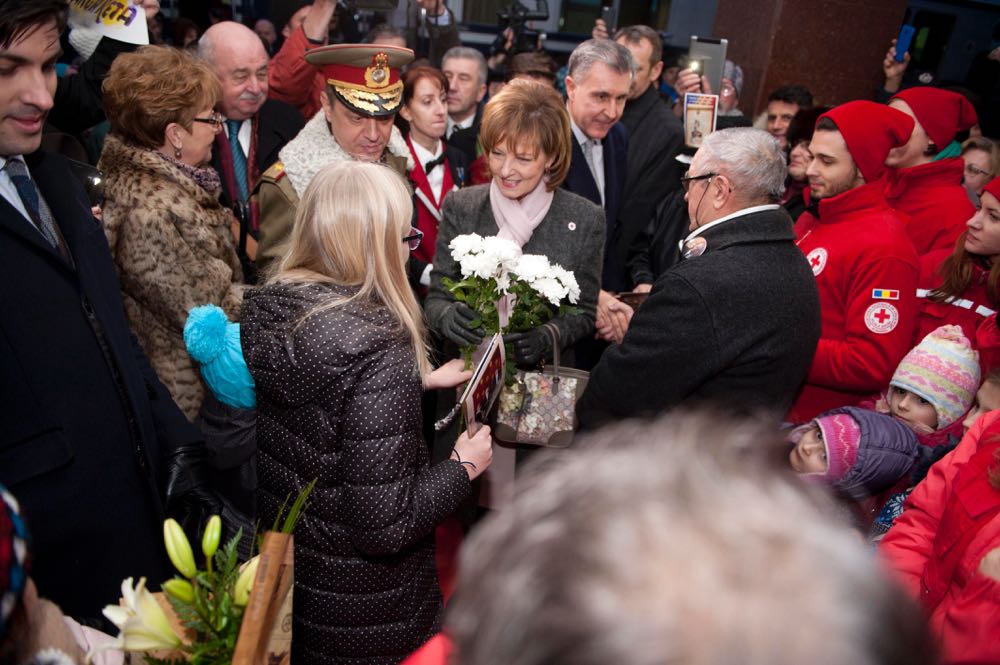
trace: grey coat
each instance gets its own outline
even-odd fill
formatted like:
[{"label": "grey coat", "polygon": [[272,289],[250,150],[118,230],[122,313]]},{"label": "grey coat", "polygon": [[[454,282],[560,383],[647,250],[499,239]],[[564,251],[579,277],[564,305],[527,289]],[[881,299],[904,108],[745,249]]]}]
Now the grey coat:
[{"label": "grey coat", "polygon": [[[584,198],[558,188],[549,211],[522,249],[524,253],[545,255],[549,260],[574,273],[580,287],[579,314],[559,316],[553,320],[559,328],[562,348],[569,347],[577,341],[593,333],[605,238],[604,213],[599,207]],[[440,332],[443,317],[455,301],[442,282],[442,277],[461,279],[459,265],[453,260],[448,245],[458,235],[477,233],[483,237],[497,235],[498,228],[491,209],[488,184],[453,191],[444,201],[443,216],[439,229],[429,292],[425,302],[426,315],[431,329]]]},{"label": "grey coat", "polygon": [[818,292],[811,269],[796,245],[791,219],[782,209],[756,212],[723,223],[702,233],[708,247],[702,255],[680,261],[657,279],[647,300],[636,310],[622,344],[610,346],[591,373],[588,387],[576,406],[581,425],[594,428],[606,420],[656,415],[680,404],[708,403],[717,408],[738,413],[765,411],[782,417],[791,405],[808,373],[820,334],[820,312]]}]

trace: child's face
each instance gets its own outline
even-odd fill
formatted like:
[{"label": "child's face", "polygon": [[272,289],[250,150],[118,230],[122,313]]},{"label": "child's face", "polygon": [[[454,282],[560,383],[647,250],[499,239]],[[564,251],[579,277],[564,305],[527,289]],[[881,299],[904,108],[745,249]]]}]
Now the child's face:
[{"label": "child's face", "polygon": [[914,425],[923,425],[933,430],[937,429],[938,418],[935,408],[930,402],[907,390],[896,386],[889,386],[889,401],[890,413],[895,417],[906,422],[912,429]]},{"label": "child's face", "polygon": [[828,465],[826,450],[819,427],[814,422],[790,452],[789,459],[792,468],[798,473],[823,473],[827,471]]},{"label": "child's face", "polygon": [[1000,408],[1000,385],[988,381],[983,383],[977,392],[975,402],[963,422],[963,430],[967,432],[980,416],[986,413]]}]

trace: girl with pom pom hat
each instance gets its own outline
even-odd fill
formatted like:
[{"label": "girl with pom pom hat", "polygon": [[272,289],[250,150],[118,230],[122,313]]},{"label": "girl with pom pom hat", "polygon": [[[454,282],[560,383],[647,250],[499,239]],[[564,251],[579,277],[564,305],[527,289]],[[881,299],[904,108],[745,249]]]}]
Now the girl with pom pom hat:
[{"label": "girl with pom pom hat", "polygon": [[822,318],[821,336],[806,383],[787,417],[790,422],[802,423],[829,409],[856,404],[884,388],[900,360],[912,346],[913,329],[918,309],[915,294],[918,259],[898,217],[885,201],[881,179],[886,169],[884,163],[891,149],[907,144],[915,123],[904,113],[873,102],[855,101],[837,107],[819,117],[809,148],[814,157],[806,172],[810,184],[806,209],[794,226],[798,245],[811,266],[819,290]]},{"label": "girl with pom pom hat", "polygon": [[886,200],[899,214],[919,256],[937,250],[951,251],[967,220],[976,212],[963,188],[964,165],[957,137],[978,123],[974,107],[961,95],[951,91],[928,87],[917,87],[902,91],[893,97],[888,105],[914,118],[914,126],[908,143],[890,151],[885,164],[890,167],[886,175]]}]

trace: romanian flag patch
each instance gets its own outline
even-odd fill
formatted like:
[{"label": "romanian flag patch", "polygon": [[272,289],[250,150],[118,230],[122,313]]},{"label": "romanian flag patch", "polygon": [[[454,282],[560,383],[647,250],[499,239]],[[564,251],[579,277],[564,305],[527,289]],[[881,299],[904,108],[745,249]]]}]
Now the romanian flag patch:
[{"label": "romanian flag patch", "polygon": [[899,290],[881,289],[875,288],[872,292],[872,299],[891,300],[899,300]]}]

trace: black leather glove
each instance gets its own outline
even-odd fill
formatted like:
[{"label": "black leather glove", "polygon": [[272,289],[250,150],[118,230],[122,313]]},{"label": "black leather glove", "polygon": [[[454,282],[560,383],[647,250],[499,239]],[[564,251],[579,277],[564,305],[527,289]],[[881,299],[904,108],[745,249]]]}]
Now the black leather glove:
[{"label": "black leather glove", "polygon": [[528,331],[504,335],[504,342],[511,345],[513,353],[514,360],[517,365],[535,365],[550,354],[552,341],[550,334],[545,329],[543,325]]},{"label": "black leather glove", "polygon": [[189,537],[198,537],[209,517],[214,514],[221,514],[223,505],[217,494],[211,489],[209,479],[209,454],[204,444],[180,445],[170,456],[167,461],[166,508],[168,516],[177,519]]},{"label": "black leather glove", "polygon": [[464,303],[456,301],[447,311],[442,321],[442,334],[459,346],[479,345],[485,335],[485,331],[481,328],[472,328],[472,322],[481,317]]}]

